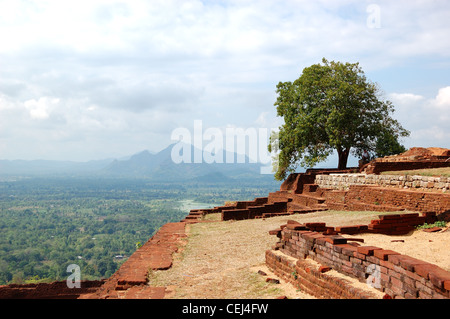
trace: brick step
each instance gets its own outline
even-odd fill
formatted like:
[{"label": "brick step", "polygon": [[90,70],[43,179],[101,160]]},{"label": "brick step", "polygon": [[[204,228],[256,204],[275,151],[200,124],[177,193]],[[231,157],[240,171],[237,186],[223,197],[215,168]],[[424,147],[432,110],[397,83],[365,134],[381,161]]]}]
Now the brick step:
[{"label": "brick step", "polygon": [[267,203],[270,204],[276,202],[286,201],[287,202],[292,200],[292,194],[291,194],[287,191],[275,191],[277,192],[273,192],[269,193],[268,199]]},{"label": "brick step", "polygon": [[188,220],[195,219],[199,219],[203,216],[201,215],[189,215],[185,216],[185,219]]},{"label": "brick step", "polygon": [[303,194],[308,193],[315,193],[318,189],[319,186],[316,184],[304,184],[303,186],[303,190],[302,192]]},{"label": "brick step", "polygon": [[280,213],[263,213],[262,216],[258,216],[257,218],[263,218],[274,217],[281,216],[292,215],[292,213],[288,212],[282,212]]},{"label": "brick step", "polygon": [[216,213],[220,213],[224,211],[227,211],[236,209],[235,205],[231,205],[233,206],[218,206],[213,208],[213,211]]},{"label": "brick step", "polygon": [[263,214],[283,213],[287,213],[287,207],[288,201],[276,201],[274,202],[265,204],[257,206],[251,206],[245,209],[235,209],[224,211],[222,211],[222,220],[237,220],[250,219],[262,217]]},{"label": "brick step", "polygon": [[346,206],[351,210],[372,211],[387,211],[385,212],[392,211],[403,211],[406,209],[398,207],[390,205],[385,205],[381,204],[379,205],[375,204],[361,203],[350,203]]},{"label": "brick step", "polygon": [[289,211],[301,210],[308,209],[308,207],[303,205],[297,204],[299,203],[289,202],[287,205],[288,212]]},{"label": "brick step", "polygon": [[324,204],[326,200],[326,199],[322,197],[314,196],[303,194],[293,194],[292,199],[293,203],[305,206],[310,206],[320,204]]},{"label": "brick step", "polygon": [[204,213],[205,212],[201,210],[199,211],[190,211],[189,215],[192,216],[200,215],[201,217]]},{"label": "brick step", "polygon": [[259,206],[254,206],[248,207],[248,210],[251,211],[255,211],[265,208],[265,206],[263,205]]}]

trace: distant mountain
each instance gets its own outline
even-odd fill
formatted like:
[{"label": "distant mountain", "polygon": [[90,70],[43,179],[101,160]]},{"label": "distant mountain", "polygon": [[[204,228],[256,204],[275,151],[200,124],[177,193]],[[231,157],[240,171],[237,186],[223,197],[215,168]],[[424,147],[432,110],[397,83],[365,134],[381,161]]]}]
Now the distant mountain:
[{"label": "distant mountain", "polygon": [[127,160],[120,161],[115,160],[101,172],[109,176],[126,177],[145,177],[157,180],[165,180],[169,181],[184,180],[202,180],[206,179],[217,180],[233,178],[260,177],[260,170],[261,164],[257,163],[249,163],[248,157],[246,157],[244,163],[225,163],[227,157],[236,156],[236,154],[223,152],[223,163],[214,163],[208,164],[203,161],[200,163],[194,163],[194,154],[201,151],[197,150],[191,145],[184,145],[185,149],[190,149],[190,158],[187,162],[176,163],[172,158],[172,151],[176,144],[172,144],[158,153],[152,154],[147,151],[141,152],[132,156]]},{"label": "distant mountain", "polygon": [[[146,178],[159,181],[197,181],[202,182],[207,181],[216,182],[236,179],[265,178],[270,176],[260,174],[261,163],[250,163],[249,158],[245,157],[244,163],[236,163],[237,156],[236,154],[223,151],[223,163],[213,163],[209,164],[204,161],[200,163],[194,163],[194,154],[212,155],[202,153],[191,145],[181,145],[185,150],[189,150],[191,155],[186,162],[177,163],[172,158],[172,151],[176,156],[180,144],[173,144],[157,153],[151,153],[146,150],[122,159],[109,159],[85,162],[37,160],[32,161],[16,160],[0,160],[0,176],[14,176],[18,175],[35,176],[83,176],[106,177],[135,178]],[[235,158],[235,163],[226,163],[228,158]],[[177,149],[173,150],[176,145]]]}]

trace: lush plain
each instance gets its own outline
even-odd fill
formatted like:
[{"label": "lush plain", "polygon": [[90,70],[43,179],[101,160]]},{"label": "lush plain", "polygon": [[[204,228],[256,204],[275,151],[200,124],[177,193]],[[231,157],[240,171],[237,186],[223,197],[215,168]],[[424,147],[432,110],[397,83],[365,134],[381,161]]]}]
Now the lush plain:
[{"label": "lush plain", "polygon": [[238,181],[207,183],[192,182],[183,184],[158,182],[143,179],[81,178],[41,178],[11,178],[0,182],[0,284],[40,282],[63,280],[70,275],[67,271],[67,266],[73,264],[80,265],[82,280],[92,280],[109,277],[117,270],[121,263],[152,236],[164,223],[182,220],[191,208],[222,205],[226,200],[248,200],[260,196],[266,196],[268,192],[276,190],[278,186],[275,182],[268,180],[242,182]]}]

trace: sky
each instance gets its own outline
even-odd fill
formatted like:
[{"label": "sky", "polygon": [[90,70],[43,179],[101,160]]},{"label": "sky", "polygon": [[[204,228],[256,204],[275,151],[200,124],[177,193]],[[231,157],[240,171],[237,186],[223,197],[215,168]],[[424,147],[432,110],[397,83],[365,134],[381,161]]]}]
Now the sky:
[{"label": "sky", "polygon": [[276,129],[283,122],[276,114],[276,86],[278,82],[293,81],[299,77],[305,67],[321,62],[324,57],[328,60],[359,63],[369,80],[378,83],[384,98],[392,101],[397,111],[392,115],[412,134],[401,142],[407,147],[450,147],[450,2],[443,0],[352,1],[348,0],[285,1],[273,0],[206,1],[184,0],[180,1],[134,0],[121,1],[85,0],[0,0],[0,159],[38,159],[83,161],[123,157],[145,150],[158,152],[176,141],[171,138],[174,131],[183,127],[194,134],[194,121],[201,121],[203,129],[250,128]]}]

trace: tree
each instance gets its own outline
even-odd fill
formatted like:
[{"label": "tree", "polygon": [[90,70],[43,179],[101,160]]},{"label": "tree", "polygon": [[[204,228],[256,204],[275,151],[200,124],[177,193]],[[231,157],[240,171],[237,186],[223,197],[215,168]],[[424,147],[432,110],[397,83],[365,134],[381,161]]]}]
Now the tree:
[{"label": "tree", "polygon": [[399,143],[397,137],[389,132],[390,131],[386,131],[381,133],[377,140],[375,149],[375,153],[377,157],[382,157],[399,154],[404,152],[407,150],[404,146]]},{"label": "tree", "polygon": [[324,58],[321,64],[315,64],[304,69],[300,77],[293,82],[279,82],[277,86],[277,99],[275,105],[277,109],[277,115],[284,118],[284,124],[279,128],[279,132],[272,134],[268,148],[270,152],[279,152],[275,163],[276,167],[275,178],[279,180],[286,178],[287,173],[295,171],[298,164],[306,168],[311,167],[324,160],[335,151],[339,154],[338,169],[346,169],[348,157],[350,153],[360,157],[364,151],[375,153],[378,140],[386,133],[396,141],[401,137],[409,136],[409,132],[389,115],[394,112],[394,107],[390,101],[381,99],[381,93],[378,85],[367,80],[358,63],[329,62]]}]

